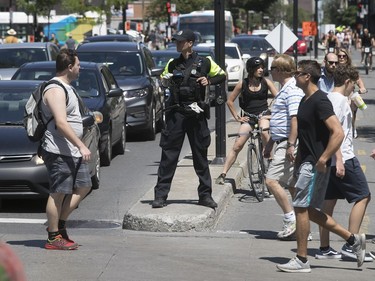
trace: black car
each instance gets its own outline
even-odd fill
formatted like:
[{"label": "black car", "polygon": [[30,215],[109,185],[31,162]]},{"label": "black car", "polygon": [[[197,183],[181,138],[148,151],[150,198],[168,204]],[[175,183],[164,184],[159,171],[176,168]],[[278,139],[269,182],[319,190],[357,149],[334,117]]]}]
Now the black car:
[{"label": "black car", "polygon": [[[119,87],[113,75],[105,65],[98,64],[90,62],[80,62],[80,76],[78,80],[72,82],[72,84],[82,98],[87,107],[91,110],[101,112],[103,116],[103,122],[99,124],[101,134],[100,147],[101,164],[104,166],[110,165],[112,157],[112,148],[116,154],[124,154],[125,150],[126,134],[126,106],[123,95],[123,91]],[[36,62],[22,65],[13,76],[11,80],[48,80],[55,76],[56,62]]]},{"label": "black car", "polygon": [[269,75],[269,57],[274,56],[275,52],[274,48],[270,45],[264,37],[255,35],[240,35],[233,38],[230,42],[237,43],[243,54],[248,54],[252,57],[258,57],[262,58],[265,62],[265,75]]},{"label": "black car", "polygon": [[[31,94],[37,87],[41,81],[26,81],[2,80],[0,83],[0,186],[0,199],[31,197],[40,198],[47,197],[49,188],[47,170],[42,159],[37,154],[39,142],[30,142],[23,124],[24,107]],[[92,122],[84,127],[83,142],[87,145],[91,152],[91,159],[89,163],[90,171],[93,187],[95,189],[99,188],[100,159],[98,146],[100,137],[100,131],[96,123]],[[81,109],[85,111],[89,109]]]},{"label": "black car", "polygon": [[159,68],[164,69],[167,64],[169,60],[176,58],[177,58],[181,55],[180,54],[176,49],[166,49],[162,50],[155,50],[151,51],[152,56],[156,67]]},{"label": "black car", "polygon": [[35,43],[28,43],[6,44],[0,44],[0,72],[1,80],[9,80],[18,68],[23,64],[28,62],[45,61],[55,61],[57,56],[59,52],[59,48],[53,43],[49,42],[41,43],[43,42],[37,42]]},{"label": "black car", "polygon": [[107,35],[101,35],[86,37],[80,44],[80,45],[83,44],[90,42],[97,42],[116,41],[135,42],[136,42],[136,38],[129,34],[109,34]]},{"label": "black car", "polygon": [[78,56],[81,61],[89,61],[106,64],[114,75],[119,85],[123,90],[127,107],[127,120],[128,133],[141,132],[145,134],[147,139],[154,140],[157,129],[161,127],[164,121],[164,97],[159,88],[159,79],[160,69],[156,69],[150,50],[142,42],[91,42],[80,45],[77,50]]}]

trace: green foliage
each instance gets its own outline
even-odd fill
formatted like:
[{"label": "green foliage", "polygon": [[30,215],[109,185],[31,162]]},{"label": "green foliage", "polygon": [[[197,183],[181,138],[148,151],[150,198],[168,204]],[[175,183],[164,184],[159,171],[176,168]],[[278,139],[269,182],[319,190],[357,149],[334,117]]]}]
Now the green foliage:
[{"label": "green foliage", "polygon": [[334,24],[337,26],[343,25],[348,26],[354,27],[356,21],[357,7],[358,6],[350,6],[346,9],[341,9],[340,6],[340,0],[328,0],[323,2],[323,9],[324,13],[323,24]]},{"label": "green foliage", "polygon": [[57,0],[37,0],[30,2],[32,1],[26,0],[17,0],[17,6],[18,6],[25,10],[26,13],[30,14],[34,14],[47,16],[53,8],[59,1]]}]

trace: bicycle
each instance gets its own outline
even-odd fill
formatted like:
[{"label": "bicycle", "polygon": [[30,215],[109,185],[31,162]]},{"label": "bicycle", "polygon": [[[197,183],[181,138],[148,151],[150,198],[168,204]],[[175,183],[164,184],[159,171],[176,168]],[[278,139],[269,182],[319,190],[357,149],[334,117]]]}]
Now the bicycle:
[{"label": "bicycle", "polygon": [[364,64],[366,75],[370,72],[369,71],[370,67],[373,67],[369,64],[371,63],[371,59],[370,55],[371,51],[371,47],[364,47],[364,56],[365,54]]},{"label": "bicycle", "polygon": [[[258,128],[258,121],[262,115],[256,115],[250,114],[245,112],[245,114],[251,118],[256,122],[252,131],[249,132],[250,136],[248,141],[247,158],[247,164],[250,183],[255,196],[258,201],[262,202],[265,196],[265,188],[266,190],[265,181],[266,167],[263,156],[263,145],[261,135],[263,131],[268,131],[270,128]],[[234,134],[228,134],[228,137],[232,137],[244,135],[236,133]]]}]

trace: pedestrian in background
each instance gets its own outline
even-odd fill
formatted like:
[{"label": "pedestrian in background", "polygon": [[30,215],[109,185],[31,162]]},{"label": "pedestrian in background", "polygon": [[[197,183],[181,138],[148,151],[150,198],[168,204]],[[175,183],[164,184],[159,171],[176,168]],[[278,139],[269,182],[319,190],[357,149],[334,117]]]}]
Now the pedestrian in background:
[{"label": "pedestrian in background", "polygon": [[55,44],[55,45],[59,46],[59,42],[57,38],[55,33],[52,33],[51,35],[50,42]]},{"label": "pedestrian in background", "polygon": [[329,53],[325,55],[323,62],[324,66],[321,69],[321,77],[319,80],[318,85],[319,89],[327,93],[331,91],[332,91],[334,85],[333,78],[333,73],[338,63],[338,58],[336,54],[332,53]]},{"label": "pedestrian in background", "polygon": [[158,179],[155,188],[155,198],[152,204],[152,208],[161,208],[167,205],[166,199],[170,190],[172,180],[174,175],[185,136],[187,134],[192,152],[193,162],[194,168],[199,180],[198,192],[199,198],[198,204],[216,209],[217,204],[212,197],[212,185],[208,162],[207,154],[211,139],[206,117],[205,113],[211,109],[206,99],[207,87],[211,84],[216,84],[224,82],[226,78],[225,72],[210,58],[202,57],[192,50],[195,39],[195,34],[190,30],[182,30],[175,34],[172,39],[176,42],[177,51],[182,54],[178,57],[168,62],[162,75],[163,79],[163,83],[168,83],[171,94],[171,98],[166,113],[166,126],[161,135],[160,144],[162,151],[161,159],[158,171]]},{"label": "pedestrian in background", "polygon": [[[369,202],[371,197],[367,181],[360,164],[354,153],[352,133],[352,113],[348,101],[348,96],[353,92],[354,86],[359,76],[357,71],[353,66],[338,65],[334,73],[334,88],[332,92],[328,93],[328,97],[332,104],[335,113],[339,120],[344,132],[344,139],[339,150],[335,154],[332,158],[330,175],[324,201],[322,205],[321,211],[332,216],[336,204],[338,199],[345,199],[350,203],[354,203],[350,213],[348,230],[352,233],[358,234]],[[351,246],[346,242],[341,249],[341,254],[330,247],[329,238],[329,230],[320,227],[320,248],[319,253],[314,256],[318,259],[330,259],[341,258],[341,256],[347,256],[356,260],[356,257]],[[368,257],[368,261],[372,261],[372,257]]]},{"label": "pedestrian in background", "polygon": [[[350,56],[347,50],[343,48],[340,48],[337,53],[339,65],[349,66],[348,67],[352,66],[352,61]],[[354,102],[350,102],[350,106],[353,114],[352,124],[353,128],[352,133],[353,131],[353,137],[355,138],[357,137],[357,133],[355,125],[356,120],[356,116],[358,109]],[[367,93],[367,89],[366,88],[363,81],[359,75],[356,83],[358,87],[358,92],[359,94],[363,94]],[[349,99],[351,96],[350,94]]]},{"label": "pedestrian in background", "polygon": [[68,35],[68,38],[65,43],[65,48],[72,50],[75,50],[76,46],[76,42],[75,41],[72,37],[72,35],[70,32]]},{"label": "pedestrian in background", "polygon": [[7,31],[8,37],[7,35],[3,41],[4,44],[18,43],[19,41],[17,37],[16,38],[17,33],[14,29],[10,29]]},{"label": "pedestrian in background", "polygon": [[90,151],[81,140],[83,133],[82,119],[79,107],[79,102],[78,98],[70,84],[74,80],[79,77],[80,63],[77,54],[73,51],[66,49],[61,50],[56,59],[56,75],[53,79],[57,80],[63,84],[68,94],[57,84],[51,84],[46,87],[43,97],[42,110],[45,123],[48,124],[42,143],[42,156],[48,172],[50,185],[50,193],[48,198],[46,210],[48,222],[48,237],[45,247],[46,249],[61,250],[70,250],[78,248],[78,244],[69,238],[66,229],[66,222],[69,216],[77,207],[80,202],[89,192],[91,188],[91,180],[87,163],[90,159]]},{"label": "pedestrian in background", "polygon": [[270,129],[270,139],[265,147],[264,154],[265,157],[270,157],[273,147],[274,151],[266,176],[266,184],[269,190],[274,196],[284,215],[283,220],[283,229],[276,235],[280,239],[287,239],[295,233],[296,227],[296,221],[294,211],[285,188],[287,188],[293,197],[295,180],[293,176],[294,166],[294,162],[297,150],[297,112],[300,101],[304,95],[303,91],[296,85],[296,81],[293,76],[296,69],[295,63],[291,56],[283,54],[274,56],[271,68],[272,80],[280,83],[281,88],[274,99],[271,110]]},{"label": "pedestrian in background", "polygon": [[357,258],[357,264],[359,268],[363,263],[365,255],[365,247],[366,239],[365,234],[354,234],[344,228],[340,225],[330,216],[319,210],[323,202],[329,178],[330,159],[333,154],[340,148],[344,135],[341,125],[335,114],[331,103],[328,98],[326,93],[320,90],[317,85],[321,73],[319,63],[312,60],[303,60],[298,63],[297,70],[295,73],[296,85],[304,91],[305,95],[301,100],[297,115],[299,148],[298,146],[297,174],[296,191],[293,197],[293,205],[296,216],[296,230],[297,248],[296,257],[292,258],[287,264],[278,264],[277,268],[282,271],[289,272],[299,272],[304,273],[311,272],[309,261],[307,259],[307,251],[308,237],[310,230],[310,220],[338,235],[348,242]]},{"label": "pedestrian in background", "polygon": [[[261,117],[258,124],[260,128],[269,128],[269,117],[261,115],[268,110],[268,95],[270,91],[273,97],[276,95],[277,91],[272,81],[264,77],[264,71],[265,65],[264,60],[258,57],[252,57],[246,61],[246,68],[249,76],[242,81],[238,82],[227,101],[227,105],[234,119],[238,122],[240,122],[240,127],[238,131],[238,135],[232,148],[226,158],[222,172],[216,180],[216,184],[224,184],[227,173],[236,160],[239,153],[243,148],[250,136],[250,133],[253,129],[257,121],[253,118],[246,115],[246,113],[259,116]],[[269,134],[267,130],[262,133],[263,148],[269,140]],[[235,100],[239,97],[239,105],[244,114],[238,114],[235,105]]]}]

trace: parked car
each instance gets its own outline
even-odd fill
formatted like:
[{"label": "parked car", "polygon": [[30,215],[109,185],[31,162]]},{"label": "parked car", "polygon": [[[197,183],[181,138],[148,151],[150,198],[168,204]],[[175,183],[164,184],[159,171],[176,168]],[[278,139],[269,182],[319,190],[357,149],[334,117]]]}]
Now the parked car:
[{"label": "parked car", "polygon": [[46,61],[55,61],[57,56],[59,52],[59,48],[55,44],[48,42],[43,43],[40,42],[36,43],[28,43],[6,44],[0,44],[0,75],[2,80],[9,80],[18,68],[23,64],[27,62]]},{"label": "parked car", "polygon": [[126,119],[127,123],[128,133],[135,133],[140,132],[144,133],[147,139],[154,140],[157,129],[163,127],[164,117],[164,96],[159,89],[160,69],[156,69],[150,50],[142,42],[91,42],[80,45],[77,51],[78,55],[81,61],[89,61],[106,64],[114,75],[119,85],[123,90],[127,107],[127,115]]},{"label": "parked car", "polygon": [[[103,116],[103,122],[99,124],[101,134],[100,143],[100,148],[101,164],[104,166],[109,166],[111,162],[113,152],[117,154],[124,154],[126,142],[126,107],[122,90],[118,85],[113,75],[106,66],[90,62],[86,62],[80,61],[80,76],[78,80],[72,82],[72,84],[82,98],[87,107],[91,110],[101,112]],[[55,76],[55,62],[36,62],[22,65],[13,76],[11,80],[49,80]]]},{"label": "parked car", "polygon": [[135,42],[136,42],[136,38],[129,34],[107,34],[109,35],[104,35],[92,36],[85,38],[79,45],[90,42],[97,42],[116,41]]},{"label": "parked car", "polygon": [[[247,54],[243,54],[236,43],[232,43],[226,42],[224,51],[225,55],[225,59],[226,71],[228,76],[227,79],[227,83],[229,88],[234,88],[238,82],[243,80],[246,75],[246,62],[251,56]],[[213,48],[213,51],[215,51],[214,46],[215,48],[215,43],[202,43],[197,45],[197,47],[201,47],[205,46]]]},{"label": "parked car", "polygon": [[[304,36],[300,33],[299,35],[298,33],[297,48],[297,54],[300,55],[306,56],[309,49],[308,42],[306,41]],[[284,53],[289,54],[293,54],[293,51],[294,45],[293,45]]]},{"label": "parked car", "polygon": [[[48,196],[49,187],[47,170],[42,160],[37,154],[39,142],[31,142],[23,125],[24,107],[31,94],[37,87],[41,81],[26,81],[2,80],[0,83],[0,186],[0,199],[30,197],[40,198]],[[91,159],[89,162],[90,172],[93,188],[98,189],[100,181],[100,167],[99,163],[100,159],[98,146],[100,135],[100,131],[96,123],[92,121],[84,127],[83,141],[87,145],[91,152]],[[83,113],[89,110],[86,108],[82,108]]]},{"label": "parked car", "polygon": [[275,52],[274,48],[268,43],[264,37],[253,35],[243,35],[232,38],[231,42],[237,43],[243,54],[248,54],[252,57],[258,57],[262,58],[265,62],[266,66],[265,71],[265,76],[269,75],[269,67],[270,65],[269,61],[269,57],[274,56]]},{"label": "parked car", "polygon": [[162,50],[153,50],[151,51],[152,57],[154,61],[156,67],[159,68],[164,69],[167,64],[169,60],[176,58],[177,58],[181,55],[180,54],[176,49],[164,49]]}]

